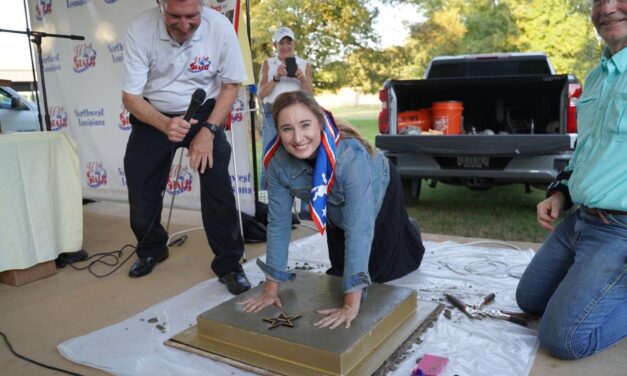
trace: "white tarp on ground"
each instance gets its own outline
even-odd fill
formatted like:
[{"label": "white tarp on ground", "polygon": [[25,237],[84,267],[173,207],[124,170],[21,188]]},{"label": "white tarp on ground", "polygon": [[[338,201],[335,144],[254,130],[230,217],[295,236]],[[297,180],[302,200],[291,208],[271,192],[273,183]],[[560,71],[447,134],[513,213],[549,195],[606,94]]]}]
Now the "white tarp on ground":
[{"label": "white tarp on ground", "polygon": [[[199,284],[179,295],[162,302],[119,323],[83,336],[66,341],[58,346],[60,353],[69,360],[118,375],[206,375],[209,369],[213,375],[251,374],[234,367],[163,345],[164,341],[196,323],[196,316],[232,297],[215,278]],[[455,308],[449,320],[441,315],[434,324],[407,353],[404,361],[398,364],[392,374],[405,376],[410,374],[418,358],[426,353],[450,358],[444,375],[529,375],[538,346],[536,330],[504,321],[491,319],[471,320]],[[514,295],[519,276],[533,256],[533,250],[522,251],[503,248],[497,249],[448,243],[425,242],[426,252],[420,269],[389,284],[417,289],[420,299],[432,301],[443,299],[442,293],[450,293],[470,303],[475,303],[490,292],[497,293],[491,308],[517,310]],[[324,237],[314,235],[291,243],[290,264],[292,268],[308,263],[313,272],[326,270],[328,263],[326,242]],[[252,284],[256,285],[265,278],[252,260],[244,268]]]}]

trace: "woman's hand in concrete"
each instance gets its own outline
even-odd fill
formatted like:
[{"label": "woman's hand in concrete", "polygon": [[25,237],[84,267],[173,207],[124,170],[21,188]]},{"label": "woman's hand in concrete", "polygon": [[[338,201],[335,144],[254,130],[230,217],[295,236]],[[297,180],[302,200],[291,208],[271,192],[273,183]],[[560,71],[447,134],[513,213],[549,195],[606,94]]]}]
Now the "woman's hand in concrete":
[{"label": "woman's hand in concrete", "polygon": [[278,295],[278,287],[279,283],[275,281],[270,280],[266,280],[263,293],[247,299],[241,302],[240,304],[243,304],[243,308],[242,308],[244,312],[258,312],[268,306],[273,305],[279,308],[282,308],[282,304]]},{"label": "woman's hand in concrete", "polygon": [[317,313],[324,315],[326,316],[313,325],[322,328],[329,327],[329,329],[333,329],[344,323],[346,329],[349,329],[351,323],[357,316],[359,312],[362,291],[360,290],[354,292],[346,293],[344,299],[344,304],[342,308],[338,308],[318,310]]}]

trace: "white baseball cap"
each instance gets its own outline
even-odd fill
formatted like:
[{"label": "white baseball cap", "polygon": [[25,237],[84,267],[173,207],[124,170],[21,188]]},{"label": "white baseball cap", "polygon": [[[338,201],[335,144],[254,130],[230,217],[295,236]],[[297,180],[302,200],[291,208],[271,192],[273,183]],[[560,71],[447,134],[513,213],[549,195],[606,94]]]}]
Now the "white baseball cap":
[{"label": "white baseball cap", "polygon": [[295,37],[293,32],[290,28],[286,27],[281,27],[279,28],[278,28],[274,35],[273,40],[273,41],[277,43],[281,41],[283,38],[288,37],[293,40],[295,40]]}]

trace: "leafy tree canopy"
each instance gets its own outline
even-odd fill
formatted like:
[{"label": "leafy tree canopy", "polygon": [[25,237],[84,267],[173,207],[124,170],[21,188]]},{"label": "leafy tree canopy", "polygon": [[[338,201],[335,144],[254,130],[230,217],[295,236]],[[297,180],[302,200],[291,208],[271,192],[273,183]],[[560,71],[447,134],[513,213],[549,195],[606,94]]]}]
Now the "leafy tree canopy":
[{"label": "leafy tree canopy", "polygon": [[314,69],[314,82],[318,89],[336,89],[347,86],[366,92],[375,92],[382,87],[384,80],[391,78],[420,78],[433,56],[498,52],[543,51],[548,55],[558,73],[574,73],[581,81],[597,61],[603,47],[590,21],[587,0],[382,0],[387,4],[416,3],[425,18],[410,26],[410,35],[404,46],[381,49],[376,48],[377,37],[371,27],[378,13],[373,2],[365,0],[334,0],[324,1],[302,0],[257,0],[251,2],[254,60],[257,70],[265,58],[274,54],[271,38],[277,27],[284,25],[293,29],[296,34],[298,54],[312,62]]},{"label": "leafy tree canopy", "polygon": [[329,0],[325,1],[307,0],[252,0],[251,5],[251,20],[253,57],[257,73],[260,66],[266,58],[275,54],[274,48],[272,44],[272,37],[276,29],[283,25],[289,27],[294,31],[296,38],[296,48],[298,55],[310,61],[313,65],[316,76],[316,83],[320,86],[318,75],[323,67],[332,68],[335,62],[343,60],[350,52],[371,44],[377,40],[372,28],[372,23],[377,14],[376,10],[368,5],[368,1],[362,0]]}]

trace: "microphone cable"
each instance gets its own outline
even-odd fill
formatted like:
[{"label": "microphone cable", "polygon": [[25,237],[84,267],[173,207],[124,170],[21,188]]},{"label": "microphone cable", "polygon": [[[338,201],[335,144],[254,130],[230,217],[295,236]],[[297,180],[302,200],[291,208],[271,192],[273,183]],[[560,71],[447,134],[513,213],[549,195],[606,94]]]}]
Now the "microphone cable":
[{"label": "microphone cable", "polygon": [[[163,201],[167,187],[167,180],[165,186],[161,193],[160,208],[155,212],[150,225],[143,238],[138,243],[136,247],[128,243],[118,250],[110,252],[101,252],[90,256],[86,259],[79,262],[84,263],[92,259],[95,259],[84,266],[75,266],[74,263],[68,263],[72,268],[79,271],[88,270],[90,274],[98,278],[106,277],[114,273],[119,269],[133,256],[144,241],[152,229],[159,213],[163,208]],[[28,362],[44,368],[74,376],[82,376],[82,374],[69,371],[42,363],[17,353],[13,348],[10,342],[4,333],[0,331],[0,335],[12,354],[17,357]],[[116,266],[115,268],[104,274],[99,274],[94,271],[93,267],[99,264],[103,264],[111,267]],[[174,161],[174,154],[176,150],[175,143],[172,143],[170,157],[170,170]],[[132,248],[133,250],[120,264],[119,261],[122,256],[123,252],[127,248]],[[186,236],[171,244],[180,246],[185,242]],[[104,259],[108,257],[114,258],[111,262]]]},{"label": "microphone cable", "polygon": [[[122,267],[136,252],[145,240],[154,226],[156,220],[159,213],[163,208],[163,202],[166,190],[167,190],[167,180],[165,186],[161,193],[160,207],[154,214],[149,227],[144,236],[137,244],[137,246],[127,244],[115,251],[95,253],[79,263],[85,263],[92,259],[94,259],[85,266],[75,266],[74,263],[70,264],[69,265],[76,270],[88,270],[90,274],[98,278],[106,277],[112,274]],[[93,267],[99,264],[103,264],[115,268],[104,274],[97,273]],[[120,263],[123,252],[126,248],[132,248],[133,252],[131,253]],[[170,157],[171,162],[170,169],[174,161],[175,143],[172,143]],[[184,240],[179,242],[175,245],[181,246],[183,244]],[[104,259],[108,257],[112,258],[112,262]]]},{"label": "microphone cable", "polygon": [[[84,263],[92,259],[95,259],[85,266],[79,267],[73,263],[67,264],[74,269],[79,271],[88,270],[90,274],[98,278],[106,277],[114,273],[119,269],[135,254],[138,247],[140,247],[152,229],[158,214],[163,208],[163,201],[165,193],[167,189],[167,181],[166,186],[162,191],[161,196],[161,208],[157,210],[145,235],[137,245],[126,244],[118,250],[110,252],[101,252],[90,256],[86,259],[79,262]],[[74,376],[82,376],[82,374],[76,373],[42,363],[17,353],[12,346],[5,334],[0,331],[0,335],[13,355],[28,362],[44,368]],[[99,274],[94,271],[93,267],[99,264],[104,264],[111,267],[116,266],[115,268],[104,274]],[[130,248],[134,250],[120,264],[119,261],[122,256],[123,252],[126,248]],[[171,164],[170,169],[172,165],[175,151],[175,143],[172,143],[170,156]],[[174,244],[181,246],[187,237]],[[114,258],[112,262],[104,259],[108,257]]]},{"label": "microphone cable", "polygon": [[[98,278],[106,277],[112,274],[122,267],[136,252],[137,250],[145,240],[154,226],[156,220],[158,215],[163,209],[163,202],[167,188],[167,179],[161,192],[160,207],[155,213],[150,223],[150,225],[143,238],[134,246],[130,244],[126,244],[121,248],[115,251],[97,253],[79,262],[85,263],[92,259],[95,259],[84,266],[75,266],[73,263],[68,264],[76,270],[88,270],[90,274]],[[192,99],[188,109],[184,115],[184,119],[189,122],[192,117],[204,101],[206,94],[203,89],[197,89],[192,95]],[[93,268],[100,263],[115,268],[106,273],[102,274],[97,273]],[[176,143],[172,141],[170,156],[170,172],[174,163],[174,157],[176,150]],[[170,243],[166,243],[166,247],[173,245],[181,246],[188,237],[185,236]],[[123,252],[126,248],[132,248],[133,252],[131,253],[120,263]],[[113,261],[104,260],[109,257]],[[168,219],[168,227],[169,225],[169,217]]]},{"label": "microphone cable", "polygon": [[8,339],[4,333],[0,331],[0,334],[3,338],[5,343],[9,349],[12,354],[17,357],[28,362],[44,368],[74,376],[82,376],[81,374],[72,372],[67,370],[48,365],[34,360],[18,353],[14,350],[11,344]]}]

